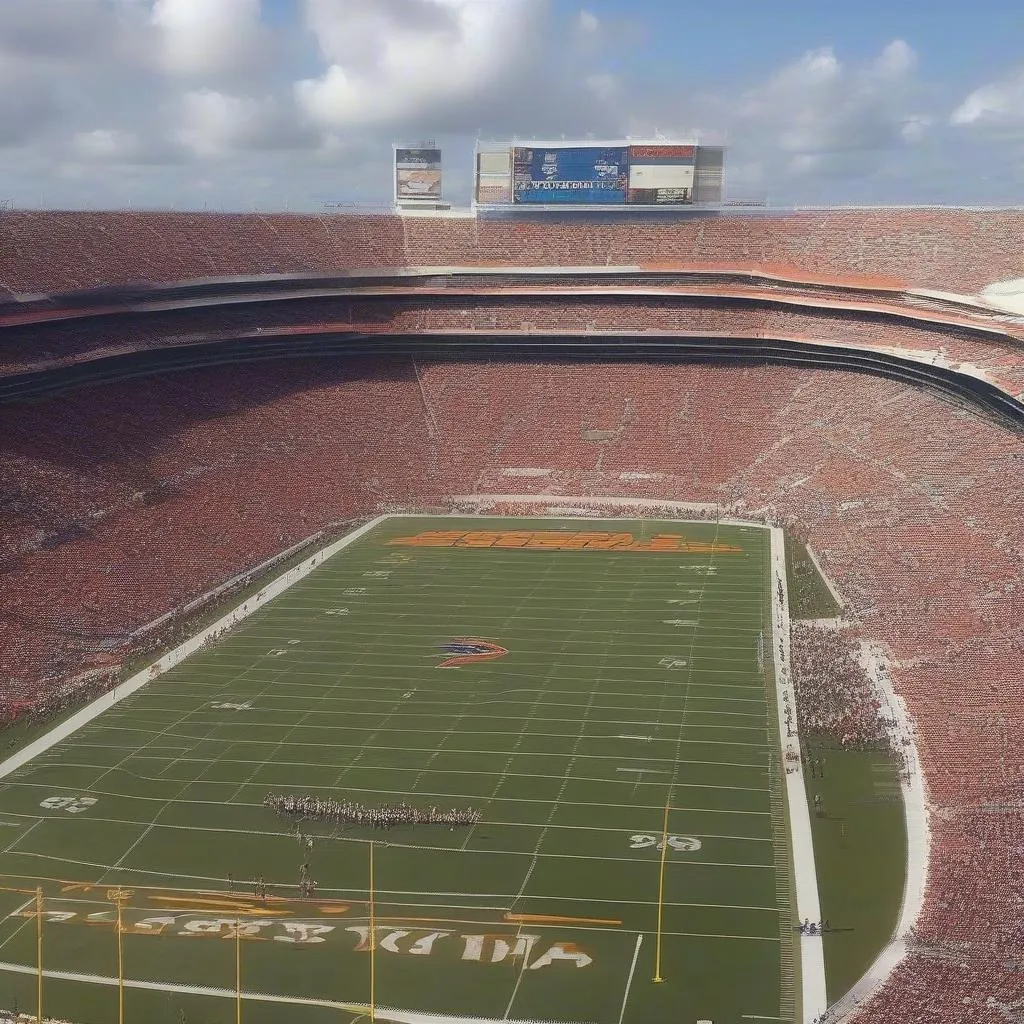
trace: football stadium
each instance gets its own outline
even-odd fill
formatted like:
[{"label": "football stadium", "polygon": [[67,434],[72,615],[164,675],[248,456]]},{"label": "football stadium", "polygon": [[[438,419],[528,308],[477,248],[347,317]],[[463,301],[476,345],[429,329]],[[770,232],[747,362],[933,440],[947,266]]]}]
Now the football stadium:
[{"label": "football stadium", "polygon": [[[1003,1024],[1024,1008],[1022,616],[1024,321],[1015,305],[1024,213],[943,208],[735,209],[721,204],[719,157],[674,147],[621,194],[665,210],[601,210],[607,195],[583,193],[568,212],[551,153],[478,153],[475,209],[317,215],[4,210],[0,215],[0,654],[5,746],[0,772],[0,1006],[12,1019],[104,1024],[393,1022],[620,1024],[858,1021]],[[398,175],[421,205],[437,179],[431,161],[396,149]],[[598,176],[617,166],[609,148],[580,150]],[[537,181],[536,209],[518,210],[520,183]]]}]

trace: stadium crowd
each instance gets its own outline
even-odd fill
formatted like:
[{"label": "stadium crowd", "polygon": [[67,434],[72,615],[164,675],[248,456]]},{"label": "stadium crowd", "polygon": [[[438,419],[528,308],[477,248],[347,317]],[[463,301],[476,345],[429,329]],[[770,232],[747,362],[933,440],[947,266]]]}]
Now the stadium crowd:
[{"label": "stadium crowd", "polygon": [[[402,276],[363,295],[328,295],[303,301],[253,301],[252,294],[201,312],[189,308],[51,321],[5,327],[0,306],[0,383],[5,375],[62,368],[130,354],[160,351],[166,357],[183,358],[176,350],[240,339],[250,346],[279,338],[292,348],[338,331],[393,335],[423,332],[561,334],[594,337],[618,332],[699,335],[709,338],[775,339],[854,346],[867,351],[912,354],[925,364],[970,365],[986,371],[989,378],[1010,386],[1024,382],[1018,362],[1006,346],[1024,339],[1022,327],[972,317],[960,309],[928,309],[915,302],[797,287],[756,287],[723,283],[656,283],[664,294],[649,296],[652,283],[642,276],[619,283],[599,279],[575,281],[578,294],[566,296],[564,289],[527,279],[510,286],[515,298],[502,296],[499,282],[468,277],[443,288],[443,302],[430,303],[431,291]],[[616,290],[618,303],[610,303],[593,294],[597,286]],[[626,302],[630,288],[638,297]]]},{"label": "stadium crowd", "polygon": [[839,630],[796,622],[791,629],[791,665],[796,692],[801,735],[811,734],[818,738],[826,738],[840,746],[858,749],[891,749],[890,724],[882,719],[882,706],[875,687],[860,663],[850,638]]},{"label": "stadium crowd", "polygon": [[499,218],[407,218],[379,215],[232,214],[143,211],[8,211],[3,213],[4,246],[0,248],[0,288],[15,293],[34,293],[240,275],[336,272],[338,268],[429,267],[474,265],[565,266],[628,266],[643,262],[656,268],[670,263],[764,265],[777,273],[795,272],[798,278],[823,281],[838,275],[890,291],[908,281],[922,288],[975,291],[993,281],[1014,276],[1024,219],[1018,211],[982,212],[903,208],[885,210],[847,209],[640,221],[630,219],[550,223]]},{"label": "stadium crowd", "polygon": [[[818,368],[624,363],[581,365],[544,361],[435,361],[398,356],[192,370],[78,390],[22,406],[0,406],[0,634],[0,696],[8,715],[60,705],[66,681],[95,667],[98,654],[120,660],[134,631],[333,521],[402,508],[449,507],[526,514],[548,507],[583,514],[613,507],[622,515],[676,515],[658,501],[697,502],[691,516],[733,515],[800,529],[843,594],[856,633],[799,626],[792,636],[801,725],[852,745],[885,743],[885,723],[858,664],[851,635],[885,647],[895,688],[912,714],[931,808],[931,850],[925,907],[908,941],[911,953],[861,1012],[868,1024],[1004,1024],[1024,993],[1024,894],[1020,850],[1024,819],[1024,687],[1019,668],[1024,642],[1019,582],[1024,576],[1024,477],[1019,436],[950,403],[893,381]],[[116,226],[110,251],[83,262],[77,255],[90,222],[67,214],[38,258],[0,267],[0,281],[13,291],[92,284],[100,272],[168,279],[197,272],[195,246],[175,245],[181,223],[167,218],[167,247],[139,254],[128,223]],[[396,264],[428,252],[426,223],[341,241],[329,223],[305,241],[299,227],[263,218],[264,252],[283,236],[292,250],[270,270],[332,259]],[[523,225],[513,246],[499,229],[485,228],[477,241],[458,235],[480,258],[536,249],[537,260],[567,261],[537,226]],[[226,217],[202,267],[210,273],[251,272],[259,261]],[[627,261],[633,244],[655,253],[656,229],[640,240],[609,228],[612,245],[581,245],[571,262]],[[954,251],[972,258],[966,229],[949,251],[927,256],[921,278],[941,287]],[[830,230],[786,242],[804,261],[840,251]],[[997,355],[979,342],[977,351],[1009,379],[1024,381],[1024,361],[1009,347]],[[971,343],[922,329],[919,343],[967,359]],[[878,265],[912,275],[921,247],[910,241]],[[728,258],[779,258],[784,246],[756,253],[738,236],[718,249]],[[885,341],[890,326],[865,321],[850,330]],[[23,254],[33,227],[25,220],[13,228]],[[999,269],[971,264],[962,272],[969,281]],[[925,214],[906,214],[921,233],[930,230]],[[761,318],[755,329],[776,331],[781,320]]]}]

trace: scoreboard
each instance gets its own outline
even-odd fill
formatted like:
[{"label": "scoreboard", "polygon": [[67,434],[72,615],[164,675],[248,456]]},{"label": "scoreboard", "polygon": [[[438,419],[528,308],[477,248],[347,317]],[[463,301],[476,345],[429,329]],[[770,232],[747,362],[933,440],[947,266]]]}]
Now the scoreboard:
[{"label": "scoreboard", "polygon": [[395,146],[394,151],[394,195],[396,203],[403,204],[438,203],[442,198],[442,174],[441,151],[435,147],[426,147],[413,148]]},{"label": "scoreboard", "polygon": [[643,205],[688,204],[694,201],[695,170],[697,147],[693,145],[636,145],[629,148],[629,187],[627,197],[627,203]]},{"label": "scoreboard", "polygon": [[476,151],[474,200],[476,205],[497,208],[533,207],[654,208],[722,203],[724,152],[721,147],[704,147],[694,142],[674,142],[658,140],[650,142],[619,141],[599,143],[529,142],[477,147]]},{"label": "scoreboard", "polygon": [[569,203],[608,204],[625,202],[628,184],[628,160],[626,147],[583,147],[537,148],[516,146],[513,150],[513,203]]}]

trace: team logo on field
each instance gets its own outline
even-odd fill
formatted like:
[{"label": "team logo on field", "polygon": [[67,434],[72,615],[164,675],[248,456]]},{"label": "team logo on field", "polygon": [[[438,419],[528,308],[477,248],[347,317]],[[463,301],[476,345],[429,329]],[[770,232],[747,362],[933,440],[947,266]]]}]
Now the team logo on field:
[{"label": "team logo on field", "polygon": [[488,640],[476,638],[457,638],[441,645],[441,649],[445,656],[445,660],[438,664],[438,668],[456,667],[482,661],[494,660],[507,654],[508,650]]}]

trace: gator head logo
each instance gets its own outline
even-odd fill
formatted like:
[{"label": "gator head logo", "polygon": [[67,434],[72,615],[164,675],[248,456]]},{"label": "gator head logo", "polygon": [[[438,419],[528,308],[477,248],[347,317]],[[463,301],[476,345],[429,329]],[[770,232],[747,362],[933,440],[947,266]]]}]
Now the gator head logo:
[{"label": "gator head logo", "polygon": [[509,653],[506,649],[490,641],[477,638],[456,638],[440,646],[445,656],[445,660],[438,664],[438,668],[456,667],[477,662],[493,660],[501,657]]}]

